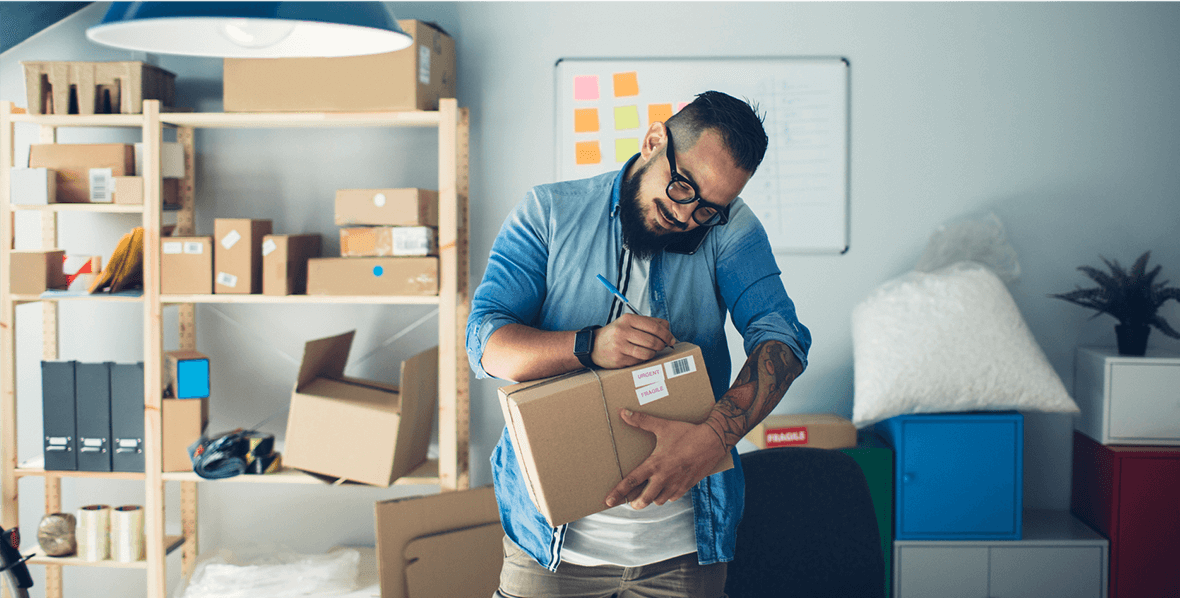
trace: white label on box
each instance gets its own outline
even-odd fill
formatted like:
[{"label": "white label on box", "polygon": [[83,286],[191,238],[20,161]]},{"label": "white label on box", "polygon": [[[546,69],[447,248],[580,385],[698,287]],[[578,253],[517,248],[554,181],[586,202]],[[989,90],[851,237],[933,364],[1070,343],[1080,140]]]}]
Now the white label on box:
[{"label": "white label on box", "polygon": [[204,250],[204,243],[196,241],[184,242],[184,254],[203,254]]},{"label": "white label on box", "polygon": [[419,51],[418,74],[419,82],[422,84],[430,84],[430,48],[424,45],[419,45]]},{"label": "white label on box", "polygon": [[262,245],[262,256],[267,256],[268,255],[277,249],[277,243],[272,239],[266,239]]},{"label": "white label on box", "polygon": [[386,198],[385,194],[381,193],[376,193],[373,198],[373,202],[376,207],[383,207],[386,203]]},{"label": "white label on box", "polygon": [[228,250],[232,248],[242,237],[239,232],[235,230],[232,230],[222,238],[221,245]]},{"label": "white label on box", "polygon": [[237,276],[224,272],[218,272],[217,276],[216,281],[219,285],[231,287],[236,287]]},{"label": "white label on box", "polygon": [[95,203],[111,203],[114,190],[113,172],[111,168],[90,168],[89,172],[90,202]]},{"label": "white label on box", "polygon": [[164,242],[162,248],[163,254],[172,255],[182,254],[184,251],[184,243],[177,241],[173,241],[171,242]]},{"label": "white label on box", "polygon": [[429,241],[430,229],[425,227],[397,227],[392,230],[392,237],[393,245],[392,252],[394,256],[426,256],[429,252]]},{"label": "white label on box", "polygon": [[656,365],[633,371],[634,386],[637,388],[664,381],[664,375],[662,365]]},{"label": "white label on box", "polygon": [[636,389],[636,394],[640,405],[645,405],[661,398],[667,397],[669,393],[664,380],[656,383],[641,387]]},{"label": "white label on box", "polygon": [[664,363],[667,378],[673,378],[682,375],[688,374],[696,371],[695,365],[695,361],[692,355]]}]

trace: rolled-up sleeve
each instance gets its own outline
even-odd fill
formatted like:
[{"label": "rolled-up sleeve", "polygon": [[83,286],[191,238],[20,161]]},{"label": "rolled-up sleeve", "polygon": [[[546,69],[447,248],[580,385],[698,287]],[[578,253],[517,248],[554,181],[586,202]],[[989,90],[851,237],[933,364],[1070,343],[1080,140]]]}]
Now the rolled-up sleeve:
[{"label": "rolled-up sleeve", "polygon": [[546,277],[549,249],[550,203],[534,189],[514,209],[505,220],[493,244],[484,277],[472,296],[471,312],[467,323],[465,343],[470,365],[477,378],[492,378],[483,368],[481,362],[487,341],[496,330],[509,323],[533,325],[546,295]]}]

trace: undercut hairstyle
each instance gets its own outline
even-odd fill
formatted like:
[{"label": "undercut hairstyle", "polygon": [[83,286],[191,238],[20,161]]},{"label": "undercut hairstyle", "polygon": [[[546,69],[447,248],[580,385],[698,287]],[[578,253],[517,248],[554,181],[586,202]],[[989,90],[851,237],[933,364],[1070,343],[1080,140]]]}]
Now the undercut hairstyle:
[{"label": "undercut hairstyle", "polygon": [[722,92],[708,91],[697,95],[693,101],[667,120],[665,125],[672,130],[676,146],[687,149],[695,145],[704,131],[714,129],[719,133],[733,160],[739,168],[753,174],[764,158],[768,143],[768,138],[763,126],[765,115],[758,112],[758,105],[754,102],[740,100]]}]

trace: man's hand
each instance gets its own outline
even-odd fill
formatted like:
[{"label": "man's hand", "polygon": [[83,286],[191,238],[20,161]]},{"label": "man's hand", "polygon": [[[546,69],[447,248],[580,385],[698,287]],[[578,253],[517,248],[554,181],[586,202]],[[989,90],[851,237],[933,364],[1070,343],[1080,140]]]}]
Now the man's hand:
[{"label": "man's hand", "polygon": [[591,356],[595,364],[606,369],[614,369],[631,366],[651,359],[659,351],[676,343],[668,322],[662,319],[631,314],[624,314],[613,322],[595,331],[595,343]]},{"label": "man's hand", "polygon": [[652,433],[656,436],[656,446],[652,454],[621,481],[604,500],[611,508],[629,498],[633,508],[641,509],[653,503],[659,505],[679,499],[697,483],[713,471],[718,462],[730,453],[713,429],[704,424],[692,424],[624,410],[620,411],[623,421],[630,425]]}]

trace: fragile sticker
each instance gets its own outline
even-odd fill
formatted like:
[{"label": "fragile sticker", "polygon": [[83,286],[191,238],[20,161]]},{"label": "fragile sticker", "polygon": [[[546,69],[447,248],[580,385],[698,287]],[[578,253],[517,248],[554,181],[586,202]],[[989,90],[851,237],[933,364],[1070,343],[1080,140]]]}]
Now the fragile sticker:
[{"label": "fragile sticker", "polygon": [[633,372],[634,385],[637,388],[664,381],[664,375],[662,365],[658,365],[648,367],[634,371]]},{"label": "fragile sticker", "polygon": [[277,243],[272,239],[266,239],[262,245],[262,256],[267,256],[268,255],[277,249]]},{"label": "fragile sticker", "polygon": [[238,277],[234,275],[224,272],[218,272],[216,280],[219,285],[230,287],[236,287],[236,284]]},{"label": "fragile sticker", "polygon": [[184,253],[189,254],[203,254],[204,250],[204,243],[195,241],[193,242],[186,242],[184,245]]},{"label": "fragile sticker", "polygon": [[232,248],[243,236],[236,230],[232,230],[222,238],[221,245],[228,250]]},{"label": "fragile sticker", "polygon": [[765,433],[766,448],[772,448],[786,446],[795,446],[806,445],[808,442],[808,435],[806,426],[779,428],[767,429]]},{"label": "fragile sticker", "polygon": [[663,364],[666,371],[666,378],[672,378],[691,373],[696,371],[694,358],[691,354],[682,358],[667,362]]},{"label": "fragile sticker", "polygon": [[162,248],[162,253],[168,255],[182,254],[184,250],[183,243],[178,241],[176,242],[164,242]]},{"label": "fragile sticker", "polygon": [[636,389],[636,394],[640,405],[645,405],[661,398],[667,397],[669,394],[665,381],[661,380],[660,382],[655,383],[642,387]]}]

